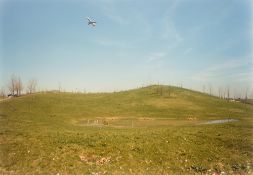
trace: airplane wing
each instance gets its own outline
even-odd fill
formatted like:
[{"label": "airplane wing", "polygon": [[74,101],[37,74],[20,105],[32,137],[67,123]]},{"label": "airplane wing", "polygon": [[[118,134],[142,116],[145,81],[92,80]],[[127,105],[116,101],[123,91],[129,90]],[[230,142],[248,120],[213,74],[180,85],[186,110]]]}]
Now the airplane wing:
[{"label": "airplane wing", "polygon": [[90,18],[88,17],[85,18],[90,22],[91,22]]}]

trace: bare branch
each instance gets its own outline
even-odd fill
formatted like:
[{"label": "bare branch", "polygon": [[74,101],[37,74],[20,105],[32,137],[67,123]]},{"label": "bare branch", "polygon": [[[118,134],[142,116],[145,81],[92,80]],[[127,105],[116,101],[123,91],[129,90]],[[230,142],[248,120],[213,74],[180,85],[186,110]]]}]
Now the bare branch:
[{"label": "bare branch", "polygon": [[27,85],[27,89],[29,94],[34,93],[36,92],[37,82],[37,80],[36,79],[33,79],[29,80],[29,81]]}]

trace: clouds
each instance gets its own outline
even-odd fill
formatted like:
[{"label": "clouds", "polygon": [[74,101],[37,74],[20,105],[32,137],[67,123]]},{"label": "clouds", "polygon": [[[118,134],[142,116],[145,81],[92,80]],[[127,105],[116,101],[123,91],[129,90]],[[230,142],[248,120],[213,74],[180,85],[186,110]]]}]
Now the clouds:
[{"label": "clouds", "polygon": [[152,52],[154,53],[150,53],[150,55],[149,55],[147,60],[148,62],[152,62],[160,60],[166,56],[168,54],[164,52]]},{"label": "clouds", "polygon": [[107,18],[116,23],[120,25],[127,26],[125,25],[129,25],[129,22],[126,17],[123,17],[115,7],[107,5],[108,6],[104,6],[102,9],[103,13]]},{"label": "clouds", "polygon": [[175,42],[177,43],[182,41],[183,39],[182,37],[177,30],[173,21],[169,18],[165,18],[163,21],[162,27],[163,25],[163,30],[161,36],[162,39],[170,40],[170,42]]},{"label": "clouds", "polygon": [[122,41],[116,40],[109,38],[105,38],[106,37],[102,38],[98,38],[94,40],[94,44],[95,43],[102,46],[115,47],[126,47],[127,45],[126,43]]},{"label": "clouds", "polygon": [[[215,65],[205,67],[204,66],[202,70],[191,73],[192,75],[189,74],[189,84],[195,85],[195,89],[202,90],[201,87],[204,86],[212,86],[215,92],[214,93],[218,94],[218,90],[217,89],[230,87],[235,92],[232,92],[233,95],[244,94],[247,90],[252,93],[253,83],[253,71],[252,73],[251,68],[253,65],[248,58],[229,58],[228,60],[218,63]],[[250,96],[253,97],[253,94]],[[234,93],[237,92],[237,94]]]},{"label": "clouds", "polygon": [[252,65],[249,61],[237,59],[232,59],[234,60],[229,60],[220,64],[214,65],[210,67],[207,67],[193,76],[192,79],[195,80],[202,82],[220,82],[220,81],[233,83],[238,81],[246,83],[250,82],[252,79],[251,77],[252,73],[249,69],[253,66]]},{"label": "clouds", "polygon": [[180,5],[180,2],[182,1],[176,0],[172,1],[171,0],[171,4],[169,6],[166,10],[161,20],[161,29],[160,39],[166,41],[167,49],[171,50],[179,46],[184,40],[184,39],[178,30],[175,24],[174,19],[177,9]]},{"label": "clouds", "polygon": [[184,51],[184,55],[186,55],[190,53],[193,49],[194,48],[188,48]]}]

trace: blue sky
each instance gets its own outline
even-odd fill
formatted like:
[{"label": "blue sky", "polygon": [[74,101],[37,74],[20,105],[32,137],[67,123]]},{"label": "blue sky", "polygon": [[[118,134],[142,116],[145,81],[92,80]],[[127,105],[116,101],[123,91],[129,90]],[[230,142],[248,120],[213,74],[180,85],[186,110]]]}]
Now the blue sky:
[{"label": "blue sky", "polygon": [[[252,3],[248,0],[127,0],[102,0],[54,1],[2,0],[0,4],[0,42],[1,86],[6,86],[12,74],[20,76],[24,84],[31,78],[37,78],[40,89],[57,89],[60,83],[62,88],[68,91],[76,90],[83,91],[109,91],[126,89],[156,83],[177,85],[181,84],[185,87],[202,91],[203,86],[216,88],[221,87],[228,87],[237,94],[243,93],[247,89],[251,89],[253,77],[252,68],[253,62],[252,55]],[[94,28],[87,25],[86,15],[97,21],[97,26]]]}]

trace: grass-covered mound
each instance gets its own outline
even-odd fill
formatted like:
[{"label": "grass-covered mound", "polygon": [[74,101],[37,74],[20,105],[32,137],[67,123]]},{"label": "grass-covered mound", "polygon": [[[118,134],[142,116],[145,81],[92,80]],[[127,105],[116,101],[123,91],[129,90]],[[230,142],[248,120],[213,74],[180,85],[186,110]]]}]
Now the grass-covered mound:
[{"label": "grass-covered mound", "polygon": [[[64,93],[41,93],[0,101],[0,174],[125,174],[192,174],[197,173],[214,174],[212,173],[243,174],[252,173],[253,141],[252,135],[253,131],[252,119],[253,105],[236,102],[231,102],[201,93],[171,86],[151,86],[123,92],[111,93],[78,94]],[[235,122],[209,125],[200,124],[206,121],[211,120],[228,118],[239,119]]]}]

